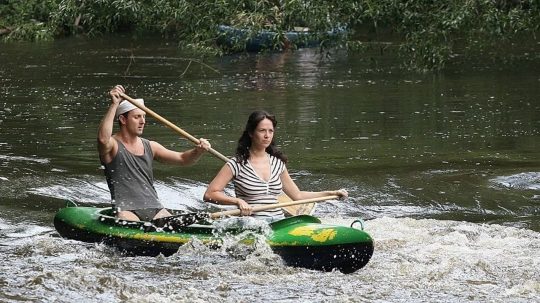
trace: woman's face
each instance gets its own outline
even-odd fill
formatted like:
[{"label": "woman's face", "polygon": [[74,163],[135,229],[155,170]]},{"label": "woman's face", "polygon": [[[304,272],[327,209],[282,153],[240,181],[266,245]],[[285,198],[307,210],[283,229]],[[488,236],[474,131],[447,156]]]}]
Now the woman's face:
[{"label": "woman's face", "polygon": [[259,122],[257,126],[251,135],[252,142],[252,146],[259,148],[265,148],[264,149],[270,145],[273,139],[274,129],[272,121],[266,118]]}]

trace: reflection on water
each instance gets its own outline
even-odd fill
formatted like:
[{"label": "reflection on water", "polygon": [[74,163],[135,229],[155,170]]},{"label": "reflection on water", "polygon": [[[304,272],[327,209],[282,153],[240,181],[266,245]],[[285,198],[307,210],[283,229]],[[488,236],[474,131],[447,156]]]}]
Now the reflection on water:
[{"label": "reflection on water", "polygon": [[[0,47],[0,270],[0,301],[72,302],[76,300],[102,302],[175,302],[184,301],[229,302],[247,301],[314,302],[359,301],[382,302],[411,300],[422,302],[528,302],[539,294],[538,253],[540,239],[539,148],[538,61],[515,62],[511,66],[459,65],[437,75],[409,73],[399,69],[399,58],[370,54],[366,57],[337,53],[325,58],[308,49],[291,53],[247,55],[207,59],[202,65],[177,49],[175,44],[163,40],[105,37],[100,40],[69,39],[46,44],[10,44]],[[69,199],[85,205],[107,205],[110,198],[95,147],[97,125],[108,107],[107,90],[119,83],[126,85],[129,96],[144,98],[148,107],[194,135],[209,138],[214,148],[227,156],[233,154],[249,112],[263,107],[278,117],[277,140],[289,158],[288,170],[301,188],[309,190],[345,188],[350,192],[349,200],[318,203],[315,215],[344,224],[361,217],[376,243],[374,257],[367,267],[351,275],[315,272],[287,267],[264,244],[252,251],[237,247],[233,239],[228,250],[213,251],[193,242],[178,254],[169,258],[124,257],[108,247],[58,238],[51,222],[55,212]],[[157,193],[168,207],[189,210],[205,209],[201,194],[224,162],[206,155],[196,166],[178,168],[156,163],[155,173]],[[144,136],[178,150],[190,148],[190,143],[148,118]]]}]

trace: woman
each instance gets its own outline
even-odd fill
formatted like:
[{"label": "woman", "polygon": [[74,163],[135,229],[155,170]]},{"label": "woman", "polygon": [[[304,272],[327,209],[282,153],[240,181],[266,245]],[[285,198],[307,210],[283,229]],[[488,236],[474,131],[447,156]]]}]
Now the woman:
[{"label": "woman", "polygon": [[[275,117],[264,111],[255,111],[249,117],[244,131],[238,142],[236,156],[227,162],[209,185],[204,195],[204,200],[221,204],[232,205],[237,205],[243,216],[252,215],[253,205],[264,205],[278,203],[277,197],[283,190],[292,200],[299,200],[334,195],[346,198],[348,194],[345,190],[314,192],[301,191],[290,176],[286,168],[287,158],[275,145],[274,138],[274,130],[277,123]],[[279,208],[254,213],[255,216],[270,222],[284,218],[283,210]],[[224,192],[224,187],[233,179],[236,197],[227,196]]]}]

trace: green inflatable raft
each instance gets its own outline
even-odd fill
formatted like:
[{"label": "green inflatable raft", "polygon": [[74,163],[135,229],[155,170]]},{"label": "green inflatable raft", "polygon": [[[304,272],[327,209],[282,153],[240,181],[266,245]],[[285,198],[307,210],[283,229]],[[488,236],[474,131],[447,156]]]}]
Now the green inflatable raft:
[{"label": "green inflatable raft", "polygon": [[[339,270],[344,273],[351,273],[365,266],[372,256],[374,247],[372,238],[363,230],[351,227],[336,225],[324,224],[316,217],[304,215],[284,219],[270,224],[271,230],[266,237],[266,241],[276,254],[280,256],[287,265],[325,271]],[[135,222],[127,224],[118,222],[112,214],[112,208],[82,207],[68,205],[57,212],[54,218],[55,228],[62,237],[87,242],[101,242],[116,247],[121,251],[133,255],[141,255],[156,256],[160,254],[169,256],[177,252],[180,246],[195,238],[210,246],[218,247],[222,241],[220,233],[216,231],[216,226],[211,224],[195,224],[183,227],[173,231],[151,230],[147,228],[149,222]]]}]

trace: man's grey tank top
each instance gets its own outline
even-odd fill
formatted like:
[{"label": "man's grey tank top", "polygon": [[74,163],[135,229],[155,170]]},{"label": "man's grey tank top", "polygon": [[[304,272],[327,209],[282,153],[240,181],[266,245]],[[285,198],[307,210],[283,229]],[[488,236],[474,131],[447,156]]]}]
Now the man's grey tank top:
[{"label": "man's grey tank top", "polygon": [[118,152],[111,162],[107,164],[102,163],[105,168],[105,174],[113,203],[119,211],[128,210],[133,210],[149,208],[164,208],[159,200],[154,186],[153,171],[153,153],[149,141],[145,139],[141,138],[144,148],[144,154],[140,156],[135,155],[128,151],[122,143],[118,139]]}]

